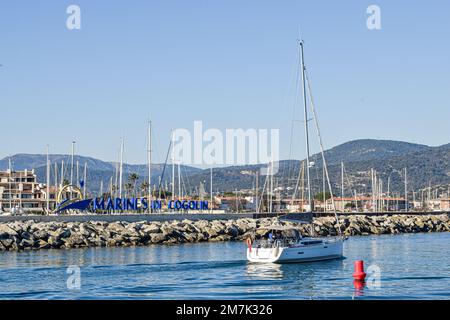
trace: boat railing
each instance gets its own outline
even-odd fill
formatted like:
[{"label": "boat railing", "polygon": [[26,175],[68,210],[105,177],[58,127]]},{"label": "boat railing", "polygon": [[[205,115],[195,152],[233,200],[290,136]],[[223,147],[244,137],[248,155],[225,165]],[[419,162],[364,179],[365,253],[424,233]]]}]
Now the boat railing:
[{"label": "boat railing", "polygon": [[336,237],[328,237],[326,238],[301,238],[303,239],[296,238],[292,238],[270,239],[258,239],[253,242],[252,246],[256,248],[269,248],[286,247],[295,245],[306,246],[312,245],[331,244],[340,241],[340,238]]},{"label": "boat railing", "polygon": [[292,239],[286,238],[284,239],[263,239],[255,240],[253,244],[254,247],[259,248],[270,248],[285,247],[299,243],[298,242],[298,240],[293,238]]}]

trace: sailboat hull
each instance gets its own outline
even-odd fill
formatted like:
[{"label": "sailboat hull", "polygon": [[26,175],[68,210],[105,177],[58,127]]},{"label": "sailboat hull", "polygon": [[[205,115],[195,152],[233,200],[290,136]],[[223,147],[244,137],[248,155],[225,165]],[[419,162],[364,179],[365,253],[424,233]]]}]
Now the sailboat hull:
[{"label": "sailboat hull", "polygon": [[325,241],[319,244],[305,246],[300,244],[286,247],[260,248],[247,248],[247,260],[254,263],[295,263],[330,260],[333,259],[338,259],[343,257],[343,240],[336,240],[338,241],[328,242]]}]

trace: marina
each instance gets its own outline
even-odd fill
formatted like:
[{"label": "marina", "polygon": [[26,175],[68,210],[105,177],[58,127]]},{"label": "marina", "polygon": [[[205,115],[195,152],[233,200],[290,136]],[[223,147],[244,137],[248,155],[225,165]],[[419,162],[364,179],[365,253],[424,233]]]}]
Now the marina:
[{"label": "marina", "polygon": [[[324,317],[387,316],[380,300],[450,300],[450,146],[448,135],[450,112],[448,25],[449,2],[441,1],[433,6],[418,2],[399,3],[383,0],[376,4],[331,1],[325,5],[312,1],[285,0],[282,5],[269,1],[141,1],[128,2],[99,0],[68,4],[45,1],[25,3],[12,1],[0,4],[0,35],[3,42],[0,67],[2,134],[0,153],[0,304],[13,299],[13,312],[27,318],[52,311],[64,316],[86,317],[90,303],[103,319],[108,311],[121,318],[155,314],[164,318],[226,319],[230,317],[285,319],[309,314]],[[394,307],[406,318],[418,308],[429,313],[438,309],[413,301],[411,306]],[[23,300],[84,300],[62,304],[62,313],[53,308],[56,301],[41,301],[28,309]],[[320,302],[308,300],[346,300],[350,303]],[[379,300],[373,306],[352,300]]]}]

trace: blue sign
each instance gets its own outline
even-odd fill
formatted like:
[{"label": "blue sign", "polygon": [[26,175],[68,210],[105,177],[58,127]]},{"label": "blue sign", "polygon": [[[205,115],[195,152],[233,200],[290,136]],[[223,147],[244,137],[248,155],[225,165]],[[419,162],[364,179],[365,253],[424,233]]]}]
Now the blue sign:
[{"label": "blue sign", "polygon": [[[64,205],[66,201],[63,201],[59,206],[57,212],[65,211],[70,209],[84,211],[89,210],[94,211],[137,211],[141,210],[145,211],[149,209],[149,205],[153,211],[161,210],[163,205],[161,200],[154,200],[149,203],[147,198],[144,197],[140,198],[100,198],[88,199],[74,202],[69,205]],[[171,200],[166,204],[169,211],[185,211],[192,210],[190,211],[208,210],[208,201],[186,200]]]}]

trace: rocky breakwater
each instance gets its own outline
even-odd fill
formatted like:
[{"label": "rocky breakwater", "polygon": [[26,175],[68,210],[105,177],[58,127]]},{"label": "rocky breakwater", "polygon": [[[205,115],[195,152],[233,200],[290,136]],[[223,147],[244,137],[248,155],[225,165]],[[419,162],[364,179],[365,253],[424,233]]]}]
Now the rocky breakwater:
[{"label": "rocky breakwater", "polygon": [[[249,237],[258,238],[267,235],[268,231],[256,228],[273,224],[290,225],[294,223],[281,222],[276,219],[240,219],[238,220],[194,221],[188,220],[164,222],[80,222],[49,222],[19,221],[7,223],[0,223],[0,251],[14,251],[48,249],[62,249],[88,247],[143,246],[157,244],[196,243],[197,242],[242,241]],[[315,219],[314,230],[316,235],[327,236],[338,234],[339,227],[347,236],[359,235],[411,233],[424,232],[441,232],[450,231],[450,220],[448,214],[442,215],[408,216],[401,215],[387,216],[372,216],[357,215],[341,217],[339,226],[332,217],[323,217]],[[310,225],[301,225],[302,233],[307,236],[311,230]]]}]

